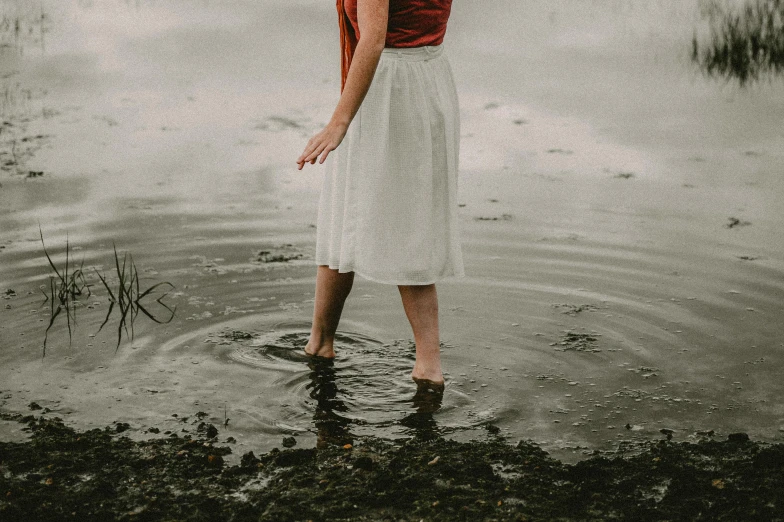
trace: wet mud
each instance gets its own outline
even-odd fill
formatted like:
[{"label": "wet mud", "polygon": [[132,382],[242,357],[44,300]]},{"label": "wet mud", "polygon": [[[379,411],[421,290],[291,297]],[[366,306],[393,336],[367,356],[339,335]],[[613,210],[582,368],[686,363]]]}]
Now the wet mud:
[{"label": "wet mud", "polygon": [[232,453],[232,440],[221,437],[219,428],[200,422],[198,413],[188,426],[200,423],[194,432],[134,441],[123,434],[134,428],[125,422],[81,432],[65,425],[59,417],[4,415],[4,419],[24,423],[31,436],[27,442],[0,442],[0,517],[4,520],[47,521],[172,520],[204,521],[311,520],[778,520],[784,518],[784,445],[752,442],[745,433],[730,434],[724,441],[706,437],[694,443],[663,440],[632,444],[611,452],[600,452],[576,464],[563,464],[534,444],[523,441],[513,445],[491,434],[482,441],[456,442],[437,437],[415,437],[393,443],[367,436],[343,445],[327,443],[317,448],[272,450],[263,454],[244,453],[237,465],[228,465],[223,458]]}]

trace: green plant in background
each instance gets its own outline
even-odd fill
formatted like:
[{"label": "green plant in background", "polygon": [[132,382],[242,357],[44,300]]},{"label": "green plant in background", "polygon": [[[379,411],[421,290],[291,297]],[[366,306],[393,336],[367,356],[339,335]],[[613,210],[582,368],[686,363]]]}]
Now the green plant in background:
[{"label": "green plant in background", "polygon": [[759,80],[761,76],[780,74],[784,71],[784,0],[761,0],[747,1],[741,8],[733,8],[716,0],[703,0],[701,7],[703,18],[709,22],[709,37],[702,43],[695,32],[692,42],[692,59],[708,76],[724,76],[737,79],[742,86],[751,81]]},{"label": "green plant in background", "polygon": [[[121,262],[116,247],[113,242],[114,259],[117,279],[116,285],[110,285],[105,276],[96,270],[96,274],[108,292],[110,304],[105,319],[98,329],[99,333],[109,320],[115,306],[119,307],[120,317],[117,331],[118,335],[116,351],[121,344],[123,331],[132,339],[134,335],[134,321],[140,312],[158,324],[168,323],[175,317],[176,305],[173,309],[162,302],[168,291],[154,300],[171,313],[167,320],[159,320],[142,305],[141,300],[160,287],[168,286],[170,290],[176,288],[170,282],[159,282],[142,291],[138,271],[131,255],[126,252]],[[64,311],[66,316],[70,346],[72,338],[72,323],[76,326],[76,302],[81,297],[89,298],[92,294],[83,269],[84,259],[78,268],[71,267],[70,245],[66,235],[65,265],[60,269],[53,262],[46,249],[41,228],[39,223],[39,231],[45,256],[55,274],[49,276],[49,295],[44,291],[45,302],[50,301],[50,319],[45,334],[43,345],[43,356],[45,356],[48,333],[58,316]]]}]

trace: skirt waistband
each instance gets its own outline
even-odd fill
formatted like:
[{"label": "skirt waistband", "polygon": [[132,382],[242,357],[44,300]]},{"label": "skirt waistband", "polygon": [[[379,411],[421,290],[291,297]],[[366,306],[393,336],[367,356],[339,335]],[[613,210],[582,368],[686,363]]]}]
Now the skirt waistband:
[{"label": "skirt waistband", "polygon": [[443,44],[435,46],[426,46],[402,48],[384,48],[382,52],[382,57],[393,59],[398,59],[410,61],[424,61],[436,58],[443,53]]}]

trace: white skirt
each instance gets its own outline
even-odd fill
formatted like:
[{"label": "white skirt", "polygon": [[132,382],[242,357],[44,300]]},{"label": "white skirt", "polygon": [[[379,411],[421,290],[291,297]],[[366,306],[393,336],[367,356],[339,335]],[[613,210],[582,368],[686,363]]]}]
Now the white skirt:
[{"label": "white skirt", "polygon": [[441,45],[415,48],[388,48],[383,51],[370,88],[341,145],[328,156],[319,202],[315,262],[342,272],[354,272],[366,279],[382,283],[404,285],[429,284],[446,277],[463,277],[464,271],[459,233],[457,191],[460,130],[458,99],[450,65]]}]

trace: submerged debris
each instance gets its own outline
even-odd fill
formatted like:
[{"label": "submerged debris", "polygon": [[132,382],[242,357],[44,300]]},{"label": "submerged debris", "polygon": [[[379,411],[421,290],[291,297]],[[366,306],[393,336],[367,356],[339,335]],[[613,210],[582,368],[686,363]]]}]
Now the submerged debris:
[{"label": "submerged debris", "polygon": [[552,306],[555,308],[559,308],[564,309],[562,313],[573,316],[581,312],[586,311],[592,311],[600,309],[598,306],[590,304],[582,304],[578,305],[570,304],[553,304]]},{"label": "submerged debris", "polygon": [[751,222],[747,221],[743,221],[738,218],[734,217],[728,217],[729,223],[724,225],[727,228],[733,228],[741,226],[746,226],[751,225]]},{"label": "submerged debris", "polygon": [[598,340],[598,334],[577,333],[575,332],[568,331],[562,336],[560,341],[551,343],[550,346],[559,346],[563,348],[556,348],[563,351],[570,350],[592,352],[598,352],[602,351],[595,346]]},{"label": "submerged debris", "polygon": [[513,219],[512,215],[507,213],[503,213],[500,217],[496,216],[481,216],[475,217],[475,220],[480,221],[497,221],[501,220],[506,221]]},{"label": "submerged debris", "polygon": [[296,251],[295,247],[291,244],[286,244],[259,251],[252,260],[253,262],[265,263],[288,262],[294,260],[298,260],[303,258],[303,254]]},{"label": "submerged debris", "polygon": [[219,334],[221,338],[226,339],[232,341],[236,341],[249,340],[253,338],[254,334],[247,332],[239,330],[231,330],[231,329],[222,332]]}]

